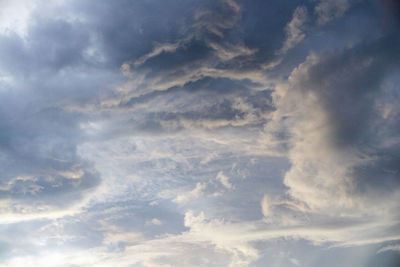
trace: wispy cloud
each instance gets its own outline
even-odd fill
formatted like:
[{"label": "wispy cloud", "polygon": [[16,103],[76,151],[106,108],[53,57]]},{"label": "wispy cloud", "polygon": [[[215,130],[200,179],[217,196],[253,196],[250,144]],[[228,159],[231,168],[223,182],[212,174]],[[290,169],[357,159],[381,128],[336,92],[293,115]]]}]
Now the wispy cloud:
[{"label": "wispy cloud", "polygon": [[0,255],[0,266],[243,266],[389,266],[398,259],[399,223],[399,206],[400,112],[399,17],[395,4],[388,2],[338,0],[316,1],[246,1],[242,0],[192,1],[167,0],[163,1],[40,1],[23,2],[0,1]]}]

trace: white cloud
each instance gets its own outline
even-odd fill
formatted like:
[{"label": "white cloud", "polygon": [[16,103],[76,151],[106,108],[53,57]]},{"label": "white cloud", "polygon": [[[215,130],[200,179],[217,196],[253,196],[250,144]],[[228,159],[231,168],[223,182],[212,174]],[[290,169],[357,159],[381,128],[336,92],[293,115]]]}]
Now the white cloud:
[{"label": "white cloud", "polygon": [[158,226],[163,224],[164,223],[160,220],[156,218],[154,218],[146,222],[147,225],[156,225]]},{"label": "white cloud", "polygon": [[286,53],[286,52],[294,47],[302,41],[305,37],[306,36],[305,31],[305,23],[306,23],[308,19],[308,15],[307,8],[303,6],[301,6],[296,8],[293,14],[292,20],[286,25],[285,29],[286,35],[286,39],[284,43],[282,48],[280,49],[279,53]]},{"label": "white cloud", "polygon": [[6,0],[0,2],[1,9],[0,10],[0,33],[9,32],[14,32],[24,38],[27,34],[27,30],[29,22],[29,19],[31,15],[32,11],[36,5],[36,1],[16,1]]},{"label": "white cloud", "polygon": [[392,251],[399,252],[400,254],[400,245],[391,245],[383,247],[377,251],[377,254],[382,253],[388,251]]},{"label": "white cloud", "polygon": [[290,258],[289,261],[293,264],[299,266],[301,265],[299,261],[300,260],[298,260],[294,258]]},{"label": "white cloud", "polygon": [[179,193],[173,200],[174,202],[182,204],[187,202],[198,198],[204,194],[204,189],[206,188],[206,184],[198,182],[193,190],[192,190],[188,192]]},{"label": "white cloud", "polygon": [[250,56],[257,52],[257,49],[251,49],[247,47],[242,44],[220,43],[211,41],[207,41],[207,45],[214,49],[217,54],[217,55],[221,60],[226,61],[234,59],[235,57],[244,56]]},{"label": "white cloud", "polygon": [[[146,61],[163,53],[169,53],[174,52],[178,49],[185,45],[186,41],[183,40],[176,43],[170,44],[171,43],[160,44],[156,43],[154,46],[153,50],[147,54],[144,55],[138,59],[133,63],[136,67],[141,65],[145,63]],[[128,63],[124,63],[122,66],[124,72],[128,71],[129,72],[131,70],[127,69],[130,65]]]},{"label": "white cloud", "polygon": [[233,184],[229,181],[229,177],[225,175],[221,170],[217,175],[216,178],[226,189],[232,189],[234,188]]},{"label": "white cloud", "polygon": [[[285,174],[284,183],[289,188],[288,193],[295,199],[306,204],[307,209],[324,213],[352,214],[356,213],[361,216],[364,212],[374,213],[384,211],[381,206],[394,205],[393,201],[396,197],[395,193],[384,202],[376,202],[366,199],[357,193],[353,172],[354,168],[368,164],[372,159],[353,146],[337,146],[334,141],[336,131],[332,116],[326,108],[324,100],[319,94],[319,90],[334,90],[335,81],[326,81],[315,83],[313,79],[324,79],[324,77],[315,77],[310,73],[323,64],[327,64],[323,55],[311,54],[306,61],[293,70],[289,78],[288,84],[277,87],[274,96],[277,106],[277,110],[273,115],[273,121],[265,127],[266,134],[276,135],[283,132],[286,136],[281,140],[288,149],[287,153],[292,165],[289,171]],[[334,79],[330,74],[326,79]],[[342,84],[337,86],[347,86]]]},{"label": "white cloud", "polygon": [[272,208],[271,206],[271,202],[268,196],[266,195],[264,195],[263,199],[261,201],[261,208],[262,214],[266,217],[270,216],[272,211],[271,208]]},{"label": "white cloud", "polygon": [[112,244],[116,245],[121,242],[128,243],[132,243],[136,242],[143,241],[143,236],[141,233],[133,232],[107,232],[103,241],[104,244]]}]

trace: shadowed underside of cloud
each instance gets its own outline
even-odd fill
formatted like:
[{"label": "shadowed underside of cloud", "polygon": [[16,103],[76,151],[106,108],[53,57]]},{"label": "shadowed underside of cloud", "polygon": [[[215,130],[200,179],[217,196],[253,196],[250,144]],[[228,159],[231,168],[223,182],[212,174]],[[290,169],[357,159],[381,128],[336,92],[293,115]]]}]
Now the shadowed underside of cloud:
[{"label": "shadowed underside of cloud", "polygon": [[23,8],[12,1],[0,2],[7,12],[0,19],[0,237],[0,266],[38,265],[45,266],[375,266],[394,267],[399,260],[400,139],[399,100],[400,50],[398,6],[396,1],[329,0],[325,1],[242,1],[238,0],[196,1],[171,0],[163,1],[36,1]]},{"label": "shadowed underside of cloud", "polygon": [[397,35],[374,42],[357,46],[338,52],[328,52],[323,55],[313,54],[293,71],[289,78],[288,88],[276,92],[277,103],[281,106],[277,108],[277,119],[285,121],[270,125],[289,127],[289,157],[294,165],[286,175],[285,183],[289,188],[292,196],[306,203],[311,208],[328,208],[330,213],[336,205],[342,213],[346,207],[353,208],[360,205],[364,200],[372,203],[364,203],[364,207],[372,211],[372,207],[382,200],[386,206],[386,197],[398,194],[399,174],[398,164],[399,152],[396,144],[398,128],[397,109],[390,105],[385,113],[382,101],[394,93],[395,88],[386,88],[385,81],[397,76],[399,70],[398,59],[391,61],[399,53]]},{"label": "shadowed underside of cloud", "polygon": [[[94,188],[100,181],[97,171],[91,167],[90,163],[80,158],[76,153],[77,143],[81,135],[74,115],[66,114],[60,109],[56,107],[45,107],[39,100],[36,104],[29,103],[24,99],[17,98],[20,91],[13,96],[13,91],[1,92],[4,103],[0,111],[2,119],[1,126],[2,127],[0,160],[2,167],[0,192],[1,202],[1,210],[3,214],[12,214],[29,217],[33,214],[46,217],[48,213],[57,212],[79,202],[90,189]],[[7,215],[1,219],[8,220]]]}]

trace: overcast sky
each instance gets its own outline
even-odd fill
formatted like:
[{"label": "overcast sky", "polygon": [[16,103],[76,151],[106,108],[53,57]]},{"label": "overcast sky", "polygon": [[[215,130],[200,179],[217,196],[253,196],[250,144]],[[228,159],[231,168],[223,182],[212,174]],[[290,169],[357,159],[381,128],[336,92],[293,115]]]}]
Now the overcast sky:
[{"label": "overcast sky", "polygon": [[398,267],[400,259],[400,2],[394,0],[73,0],[1,0],[0,6],[0,266],[75,267],[79,266],[144,267],[172,266],[353,267]]}]

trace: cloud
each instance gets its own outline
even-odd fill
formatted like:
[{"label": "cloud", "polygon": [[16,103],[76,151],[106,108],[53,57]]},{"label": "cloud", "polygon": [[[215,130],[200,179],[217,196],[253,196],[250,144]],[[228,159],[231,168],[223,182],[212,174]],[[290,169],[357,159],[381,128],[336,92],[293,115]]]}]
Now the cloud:
[{"label": "cloud", "polygon": [[270,215],[271,215],[271,205],[270,200],[267,195],[264,195],[263,199],[261,201],[261,208],[262,214],[266,217]]},{"label": "cloud", "polygon": [[292,264],[294,265],[301,266],[300,262],[296,259],[295,258],[291,258],[289,259]]},{"label": "cloud", "polygon": [[162,221],[156,218],[153,218],[150,222],[149,220],[149,224],[156,225],[162,225]]},{"label": "cloud", "polygon": [[292,48],[302,41],[305,37],[304,28],[308,18],[307,13],[307,8],[303,6],[301,6],[296,8],[293,14],[292,20],[288,23],[285,29],[286,33],[287,36],[282,48],[281,47],[280,53],[285,53]]},{"label": "cloud", "polygon": [[354,1],[348,0],[328,0],[324,1],[321,1],[316,5],[314,10],[317,15],[317,23],[322,25],[327,23],[331,21],[344,15]]},{"label": "cloud", "polygon": [[382,253],[388,251],[395,251],[400,252],[400,245],[391,245],[383,247],[377,251],[377,254]]},{"label": "cloud", "polygon": [[[277,91],[278,107],[276,113],[282,121],[281,127],[288,126],[289,157],[292,163],[292,167],[285,177],[285,183],[289,188],[289,192],[294,198],[304,202],[312,209],[322,210],[328,208],[327,212],[333,212],[335,206],[340,210],[359,207],[364,200],[373,198],[376,204],[385,202],[376,202],[379,197],[372,192],[381,190],[371,175],[377,175],[382,168],[393,172],[380,173],[380,181],[385,181],[382,186],[390,184],[390,188],[397,184],[396,169],[390,162],[397,159],[397,149],[384,159],[380,156],[387,148],[385,144],[376,143],[378,136],[384,135],[389,141],[393,136],[393,129],[383,127],[376,131],[377,120],[381,120],[378,112],[372,108],[386,93],[382,88],[382,83],[393,68],[399,68],[389,58],[387,53],[398,53],[390,40],[386,38],[375,43],[363,44],[340,52],[326,53],[322,55],[312,54],[292,72],[289,78],[289,88]],[[368,167],[368,172],[361,171]],[[377,49],[384,46],[385,50]],[[296,99],[302,99],[301,104]]]},{"label": "cloud", "polygon": [[197,11],[195,15],[196,23],[195,21],[194,28],[198,30],[200,34],[210,34],[223,39],[225,30],[232,28],[239,19],[241,14],[241,7],[233,0],[224,0],[222,1],[217,1],[209,8]]},{"label": "cloud", "polygon": [[182,45],[178,43],[176,44],[156,44],[153,50],[149,53],[141,57],[134,62],[135,67],[136,66],[139,66],[146,62],[148,60],[161,54],[162,53],[167,53],[174,52]]},{"label": "cloud", "polygon": [[[354,242],[354,245],[369,244],[382,241],[375,241],[369,238],[380,231],[371,231],[370,225],[366,224],[351,223],[342,225],[337,225],[328,223],[319,225],[298,226],[286,227],[275,227],[269,228],[256,222],[248,223],[230,223],[223,220],[207,218],[202,212],[196,216],[192,210],[185,213],[185,225],[190,230],[179,235],[162,237],[137,246],[133,246],[128,249],[129,253],[137,253],[144,250],[149,253],[158,251],[155,246],[170,247],[169,256],[173,257],[189,246],[200,247],[207,247],[210,243],[218,250],[226,251],[231,255],[230,262],[230,266],[245,266],[254,263],[260,256],[253,246],[254,242],[273,240],[283,237],[291,239],[303,238],[311,241],[317,244],[333,242],[337,244],[346,246],[350,244],[349,242]],[[164,256],[160,254],[152,257],[153,261]],[[296,260],[291,263],[297,262]]]},{"label": "cloud", "polygon": [[[0,164],[2,171],[0,178],[0,263],[9,266],[36,265],[119,266],[137,265],[152,266],[239,266],[292,265],[329,266],[333,258],[347,259],[355,266],[364,266],[371,257],[379,262],[381,251],[389,251],[400,238],[398,230],[399,176],[399,62],[399,41],[395,11],[392,20],[371,1],[356,6],[354,1],[307,1],[300,4],[294,1],[179,1],[72,1],[36,1],[26,14],[16,3],[6,2],[11,15],[22,11],[20,25],[12,26],[8,14],[0,31]],[[386,21],[382,26],[375,21]]]},{"label": "cloud", "polygon": [[181,204],[189,201],[195,199],[199,198],[202,194],[203,196],[203,191],[206,187],[206,185],[199,182],[198,182],[193,190],[192,190],[188,192],[177,194],[179,195],[175,197],[173,201]]},{"label": "cloud", "polygon": [[229,177],[225,175],[224,174],[221,170],[217,175],[216,178],[226,189],[232,189],[234,188],[233,184],[229,181]]},{"label": "cloud", "polygon": [[[18,121],[11,124],[4,120],[2,124],[9,130],[3,132],[1,140],[2,156],[0,162],[4,166],[2,175],[1,198],[7,201],[6,205],[1,207],[2,214],[25,214],[29,216],[32,213],[43,214],[61,209],[67,208],[84,198],[85,194],[91,192],[99,183],[98,173],[91,167],[89,163],[81,159],[76,153],[77,141],[68,137],[78,136],[78,129],[73,121],[69,121],[68,115],[57,109],[47,109],[52,115],[39,110],[27,117],[20,111],[14,109],[14,116]],[[9,104],[16,103],[20,101],[11,98]],[[64,123],[56,121],[60,118]],[[18,105],[25,105],[24,101]],[[4,109],[1,114],[6,115]]]}]

